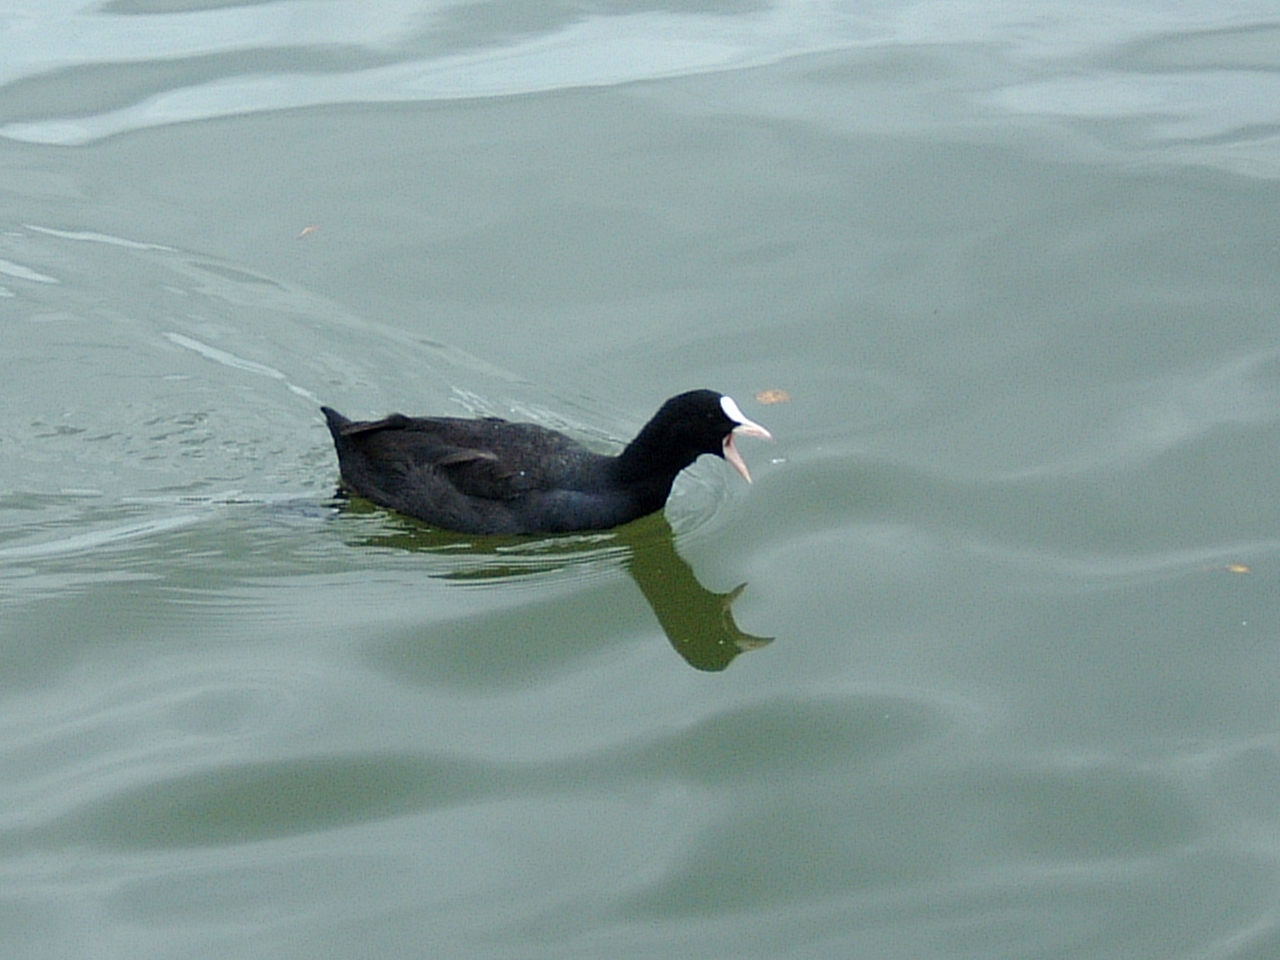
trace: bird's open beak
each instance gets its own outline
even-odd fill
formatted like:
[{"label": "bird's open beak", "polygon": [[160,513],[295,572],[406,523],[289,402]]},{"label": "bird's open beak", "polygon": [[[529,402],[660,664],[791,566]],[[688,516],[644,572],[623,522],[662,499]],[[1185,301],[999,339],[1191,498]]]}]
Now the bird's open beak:
[{"label": "bird's open beak", "polygon": [[736,435],[751,436],[773,440],[772,436],[767,429],[749,420],[744,417],[723,440],[723,456],[743,477],[748,483],[753,482],[749,471],[734,442]]}]

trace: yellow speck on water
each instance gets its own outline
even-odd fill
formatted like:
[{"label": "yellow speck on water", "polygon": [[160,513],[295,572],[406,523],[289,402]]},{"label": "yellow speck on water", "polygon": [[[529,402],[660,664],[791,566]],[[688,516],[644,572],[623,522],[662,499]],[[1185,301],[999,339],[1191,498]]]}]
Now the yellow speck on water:
[{"label": "yellow speck on water", "polygon": [[755,399],[762,404],[774,404],[787,402],[791,400],[792,396],[788,391],[781,389],[768,389],[759,391],[755,395]]},{"label": "yellow speck on water", "polygon": [[1244,564],[1240,563],[1231,563],[1226,565],[1225,569],[1229,572],[1237,574],[1243,574],[1252,573],[1251,568]]}]

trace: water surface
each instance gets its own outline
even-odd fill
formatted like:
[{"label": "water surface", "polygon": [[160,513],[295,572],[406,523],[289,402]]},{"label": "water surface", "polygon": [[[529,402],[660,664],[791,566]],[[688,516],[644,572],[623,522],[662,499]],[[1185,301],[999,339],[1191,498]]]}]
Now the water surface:
[{"label": "water surface", "polygon": [[[119,1],[0,9],[0,936],[4,957],[1259,957],[1280,951],[1278,598],[1280,434],[1280,23],[1270,5],[651,3],[229,3]],[[535,420],[616,449],[668,395],[702,385],[729,392],[779,440],[742,446],[756,483],[709,459],[683,477],[664,515],[600,536],[477,542],[334,498],[337,466],[319,411],[490,414]]]}]

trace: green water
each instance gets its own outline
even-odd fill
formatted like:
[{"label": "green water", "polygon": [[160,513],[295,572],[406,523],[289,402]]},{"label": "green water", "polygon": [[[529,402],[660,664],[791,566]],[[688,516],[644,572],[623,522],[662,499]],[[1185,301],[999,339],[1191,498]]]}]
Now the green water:
[{"label": "green water", "polygon": [[[728,67],[693,61],[755,30],[786,48],[781,8],[655,10],[646,5],[603,49],[639,43],[636,77],[594,74],[598,21],[546,6],[523,17],[493,4],[454,7],[413,45],[384,22],[357,18],[365,32],[340,46],[341,21],[300,13],[302,44],[248,63],[210,51],[224,27],[292,36],[276,18],[287,5],[113,5],[83,19],[90,32],[135,23],[138,45],[170,23],[178,38],[109,69],[88,53],[0,87],[0,953],[5,957],[1235,957],[1260,960],[1280,950],[1280,165],[1266,91],[1280,64],[1265,11],[1249,23],[1156,24],[1076,49],[1070,14],[1034,35],[1024,21],[989,22],[984,35],[839,44],[819,30],[782,56],[758,52]],[[732,394],[777,442],[743,442],[755,483],[702,461],[680,483],[665,513],[612,534],[487,542],[442,533],[335,498],[336,463],[318,405],[355,415],[470,413],[538,420],[607,448],[628,439],[667,395],[711,386]],[[500,96],[371,93],[372,77],[419,56]],[[582,82],[563,81],[547,64],[525,84],[504,48],[555,37]],[[60,49],[55,19],[34,19],[31,56]]]}]

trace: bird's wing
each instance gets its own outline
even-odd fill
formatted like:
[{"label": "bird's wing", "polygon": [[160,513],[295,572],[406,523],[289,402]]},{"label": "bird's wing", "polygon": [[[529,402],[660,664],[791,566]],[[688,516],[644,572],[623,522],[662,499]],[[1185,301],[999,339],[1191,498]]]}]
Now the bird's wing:
[{"label": "bird's wing", "polygon": [[575,463],[590,452],[569,438],[548,429],[528,424],[513,424],[497,418],[470,420],[447,418],[410,418],[397,413],[378,421],[345,424],[340,428],[345,441],[363,450],[370,460],[388,465],[403,478],[424,470],[433,470],[444,475],[460,494],[492,500],[509,500],[539,489],[552,489],[562,482]]},{"label": "bird's wing", "polygon": [[375,421],[363,421],[341,420],[337,429],[339,434],[343,437],[354,437],[386,430],[403,429],[412,425],[412,419],[402,414],[396,413]]},{"label": "bird's wing", "polygon": [[529,492],[537,486],[533,475],[528,469],[522,469],[520,464],[487,449],[448,447],[440,447],[434,450],[429,465],[444,472],[455,488],[463,495],[493,500],[508,500]]}]

